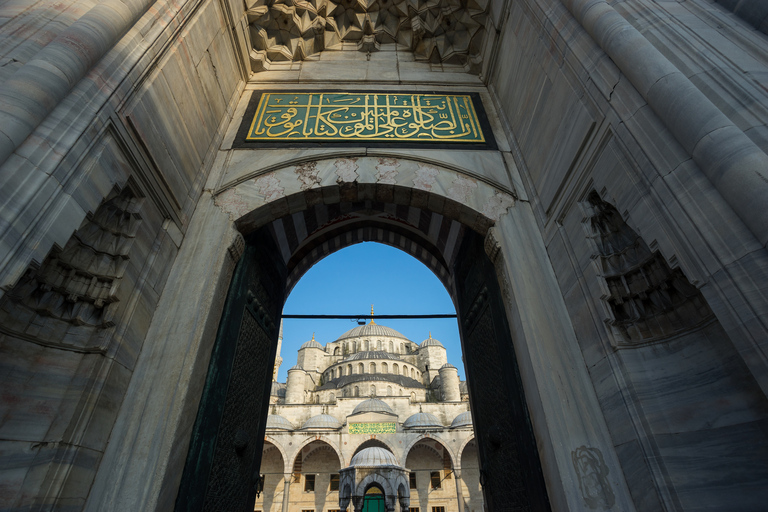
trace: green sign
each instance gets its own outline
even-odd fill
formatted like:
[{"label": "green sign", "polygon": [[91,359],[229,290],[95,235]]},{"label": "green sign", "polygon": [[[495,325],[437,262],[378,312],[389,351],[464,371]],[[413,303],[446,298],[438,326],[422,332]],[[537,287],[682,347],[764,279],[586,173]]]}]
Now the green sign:
[{"label": "green sign", "polygon": [[245,141],[396,141],[442,143],[453,142],[462,143],[484,143],[485,139],[471,97],[466,95],[424,94],[332,93],[283,92],[262,94]]},{"label": "green sign", "polygon": [[396,433],[396,423],[392,422],[386,422],[382,423],[348,423],[349,434],[379,434]]}]

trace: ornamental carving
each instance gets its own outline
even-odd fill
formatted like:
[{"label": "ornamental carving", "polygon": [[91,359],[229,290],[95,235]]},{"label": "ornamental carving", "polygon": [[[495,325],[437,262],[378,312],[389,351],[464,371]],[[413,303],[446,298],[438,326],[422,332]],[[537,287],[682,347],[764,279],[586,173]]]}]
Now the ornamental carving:
[{"label": "ornamental carving", "polygon": [[398,48],[412,51],[417,61],[463,65],[473,72],[479,71],[480,53],[488,1],[482,0],[250,0],[247,12],[253,49],[251,59],[255,70],[269,69],[271,63],[305,60],[324,50],[341,50],[345,43],[355,44],[359,51],[372,52],[379,50],[382,44],[397,44]]}]

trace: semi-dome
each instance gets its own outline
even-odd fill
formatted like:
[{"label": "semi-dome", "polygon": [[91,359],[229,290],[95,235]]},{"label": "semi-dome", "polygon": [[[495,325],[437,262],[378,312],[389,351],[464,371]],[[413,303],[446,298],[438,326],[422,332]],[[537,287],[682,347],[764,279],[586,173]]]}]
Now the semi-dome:
[{"label": "semi-dome", "polygon": [[362,450],[352,457],[350,464],[350,467],[366,467],[389,466],[399,466],[399,464],[393,453],[381,447],[370,447]]},{"label": "semi-dome", "polygon": [[421,348],[425,347],[434,346],[444,348],[444,346],[436,339],[432,338],[431,333],[430,333],[428,338],[422,342],[419,346]]},{"label": "semi-dome", "polygon": [[331,415],[325,414],[321,414],[312,417],[303,424],[302,429],[331,429],[335,430],[341,428],[342,426],[341,422]]},{"label": "semi-dome", "polygon": [[451,428],[468,427],[472,427],[472,419],[470,410],[465,412],[461,413],[455,418],[451,424]]},{"label": "semi-dome", "polygon": [[388,327],[372,323],[370,323],[363,326],[359,326],[352,329],[341,335],[337,340],[337,341],[350,338],[359,337],[364,337],[368,336],[372,337],[377,336],[386,336],[399,338],[410,341],[402,334],[395,330]]},{"label": "semi-dome", "polygon": [[365,400],[356,406],[352,413],[353,415],[364,412],[372,412],[390,414],[394,414],[393,410],[383,400],[376,398],[372,398]]},{"label": "semi-dome", "polygon": [[399,361],[402,359],[395,355],[382,351],[361,351],[363,352],[358,352],[348,357],[345,361],[359,360],[366,359],[386,359]]},{"label": "semi-dome", "polygon": [[403,423],[403,427],[407,429],[432,428],[443,428],[443,426],[439,419],[430,413],[420,412],[411,416]]},{"label": "semi-dome", "polygon": [[291,431],[295,429],[295,426],[288,420],[282,416],[270,414],[267,419],[266,429],[270,429],[285,430]]}]

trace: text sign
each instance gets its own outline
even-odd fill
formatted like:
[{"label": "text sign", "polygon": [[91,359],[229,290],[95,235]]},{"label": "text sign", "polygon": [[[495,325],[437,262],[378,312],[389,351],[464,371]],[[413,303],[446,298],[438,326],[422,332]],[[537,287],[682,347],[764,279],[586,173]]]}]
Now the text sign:
[{"label": "text sign", "polygon": [[262,94],[245,141],[277,141],[281,140],[302,141],[390,141],[484,143],[485,139],[471,97],[467,95],[420,94],[335,93],[280,92]]},{"label": "text sign", "polygon": [[396,433],[396,423],[392,422],[387,422],[383,423],[348,423],[349,434],[377,434]]}]

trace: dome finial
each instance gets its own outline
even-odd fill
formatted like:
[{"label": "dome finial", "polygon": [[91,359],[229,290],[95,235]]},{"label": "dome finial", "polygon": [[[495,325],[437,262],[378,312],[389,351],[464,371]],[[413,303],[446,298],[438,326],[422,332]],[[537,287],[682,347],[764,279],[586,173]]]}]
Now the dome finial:
[{"label": "dome finial", "polygon": [[374,306],[372,303],[371,308],[371,319],[370,324],[375,324],[375,322],[373,318],[374,316]]},{"label": "dome finial", "polygon": [[432,339],[431,332],[430,330],[429,333],[429,339]]},{"label": "dome finial", "polygon": [[313,331],[312,338],[312,339],[310,340],[315,341],[315,334]]}]

